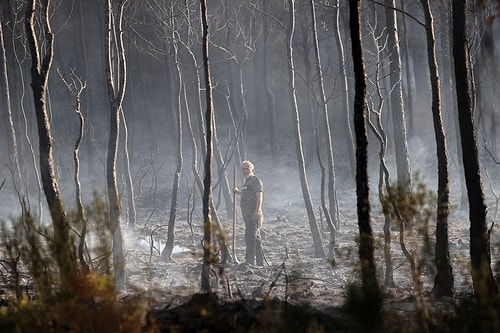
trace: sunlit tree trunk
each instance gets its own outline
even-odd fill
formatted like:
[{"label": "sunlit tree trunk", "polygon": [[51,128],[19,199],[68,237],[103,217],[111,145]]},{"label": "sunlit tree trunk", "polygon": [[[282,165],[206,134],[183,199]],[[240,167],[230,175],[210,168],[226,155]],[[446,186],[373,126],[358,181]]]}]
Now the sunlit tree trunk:
[{"label": "sunlit tree trunk", "polygon": [[[70,236],[70,228],[56,176],[53,155],[53,140],[48,113],[46,108],[48,79],[53,59],[54,35],[51,30],[49,19],[50,15],[50,0],[39,1],[32,0],[27,4],[25,21],[28,43],[32,61],[31,72],[34,107],[38,127],[40,170],[43,188],[52,220],[54,232],[54,251],[63,284],[76,273],[75,249]],[[36,32],[35,23],[35,15],[38,10],[40,14],[41,31]],[[43,41],[38,41],[37,35],[45,36]],[[38,43],[44,43],[43,47]]]},{"label": "sunlit tree trunk", "polygon": [[399,34],[397,25],[396,12],[393,8],[395,8],[395,0],[385,0],[386,8],[386,16],[388,31],[388,47],[390,54],[390,70],[391,74],[389,78],[391,90],[391,100],[390,104],[393,123],[397,172],[398,181],[407,188],[408,193],[410,193],[411,184],[410,165],[408,151],[405,112],[403,103],[402,88],[401,59],[399,41]]},{"label": "sunlit tree trunk", "polygon": [[80,239],[78,245],[78,258],[82,272],[87,275],[90,271],[90,269],[85,258],[85,241],[86,239],[88,222],[85,213],[81,191],[80,170],[80,157],[79,152],[82,140],[83,140],[85,127],[85,120],[81,110],[81,96],[86,86],[76,74],[72,71],[67,78],[58,71],[59,76],[75,99],[74,111],[78,117],[79,123],[79,128],[78,135],[76,139],[73,152],[74,168],[75,196],[77,209],[77,213],[76,217],[78,221],[82,225],[80,233]]},{"label": "sunlit tree trunk", "polygon": [[0,104],[0,108],[2,123],[2,127],[4,135],[4,139],[7,144],[9,159],[7,163],[12,176],[13,183],[18,195],[18,199],[20,200],[25,196],[22,183],[19,159],[15,126],[12,115],[9,79],[6,53],[3,29],[3,15],[0,10]]},{"label": "sunlit tree trunk", "polygon": [[361,33],[361,0],[349,0],[350,16],[350,27],[355,83],[354,110],[354,120],[356,143],[356,182],[357,204],[358,224],[360,236],[359,254],[360,258],[362,281],[362,285],[367,303],[375,306],[374,311],[378,313],[382,304],[381,290],[377,278],[376,269],[376,265],[374,257],[374,241],[370,218],[369,182],[368,171],[368,140],[366,126],[366,85]]},{"label": "sunlit tree trunk", "polygon": [[348,80],[347,63],[344,48],[344,44],[341,33],[340,19],[341,7],[340,0],[336,0],[335,17],[336,42],[339,55],[339,61],[341,68],[341,83],[340,83],[342,94],[342,104],[345,109],[344,116],[347,146],[348,159],[351,170],[351,174],[354,181],[356,172],[355,171],[355,147],[351,121],[352,116],[350,110],[350,92]]},{"label": "sunlit tree trunk", "polygon": [[302,191],[307,212],[315,250],[315,255],[317,258],[321,258],[325,256],[320,234],[318,228],[317,221],[314,212],[311,199],[304,162],[304,157],[302,147],[302,143],[299,116],[296,95],[294,57],[293,52],[294,50],[293,43],[295,27],[295,0],[289,0],[289,4],[290,18],[288,30],[288,50],[290,85],[290,91],[291,103],[294,120],[295,143]]},{"label": "sunlit tree trunk", "polygon": [[[310,0],[313,34],[314,50],[316,65],[317,75],[319,79],[320,107],[321,115],[323,119],[325,135],[327,147],[328,175],[328,189],[329,207],[330,215],[333,219],[333,223],[338,227],[340,218],[337,195],[335,175],[334,152],[331,138],[332,134],[330,128],[328,105],[326,98],[321,60],[316,23],[315,0]],[[333,234],[334,230],[331,231]]]},{"label": "sunlit tree trunk", "polygon": [[486,306],[494,297],[498,297],[498,288],[493,277],[491,266],[491,260],[489,244],[489,235],[486,223],[486,206],[482,184],[473,116],[472,93],[467,40],[467,25],[465,11],[465,0],[454,0],[452,4],[453,22],[452,28],[453,32],[453,55],[454,59],[458,113],[465,177],[469,202],[471,269],[474,291],[481,307]]},{"label": "sunlit tree trunk", "polygon": [[[177,138],[177,163],[173,186],[167,234],[167,241],[164,249],[162,252],[162,258],[170,260],[173,251],[174,243],[174,237],[175,225],[179,195],[179,189],[182,172],[183,162],[183,144],[182,138],[183,134],[182,127],[182,116],[181,95],[183,82],[178,55],[178,47],[176,39],[176,31],[177,27],[173,20],[171,21],[172,37],[172,43],[174,51],[174,60],[177,77],[177,83],[171,83],[175,85],[176,95],[175,111],[177,112],[176,122],[177,126],[176,130]],[[171,9],[172,18],[173,16],[173,9]]]},{"label": "sunlit tree trunk", "polygon": [[449,175],[448,156],[446,139],[443,124],[441,108],[441,101],[440,80],[436,56],[436,52],[433,16],[430,7],[429,0],[421,0],[424,15],[427,40],[427,48],[432,94],[432,109],[438,166],[438,185],[437,208],[436,235],[436,245],[435,256],[437,272],[434,281],[434,286],[433,291],[435,296],[451,296],[453,293],[454,283],[448,248],[448,228],[449,202]]},{"label": "sunlit tree trunk", "polygon": [[[113,261],[115,281],[119,286],[125,284],[125,251],[124,246],[123,228],[121,216],[121,206],[117,182],[116,169],[117,157],[119,142],[120,114],[124,97],[126,84],[126,64],[125,53],[122,36],[122,25],[123,11],[126,0],[119,0],[114,6],[112,0],[108,0],[106,8],[106,36],[105,40],[106,66],[106,75],[108,87],[109,104],[110,108],[109,137],[107,158],[106,173],[107,184],[109,217],[113,236]],[[115,8],[116,14],[113,13]]]}]

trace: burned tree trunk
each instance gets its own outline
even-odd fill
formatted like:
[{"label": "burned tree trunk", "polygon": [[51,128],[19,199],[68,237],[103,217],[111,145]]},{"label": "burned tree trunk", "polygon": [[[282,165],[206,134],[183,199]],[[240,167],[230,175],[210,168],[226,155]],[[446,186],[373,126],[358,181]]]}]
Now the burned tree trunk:
[{"label": "burned tree trunk", "polygon": [[360,235],[359,253],[360,257],[362,281],[362,285],[366,302],[375,307],[372,316],[376,317],[382,305],[382,300],[380,287],[377,278],[376,269],[376,265],[374,257],[374,241],[370,218],[369,182],[368,171],[368,140],[366,126],[366,87],[364,62],[362,49],[361,26],[361,0],[349,0],[350,16],[350,28],[355,79],[354,114],[354,120],[356,143],[356,182],[357,204],[358,224]]},{"label": "burned tree trunk", "polygon": [[482,307],[494,297],[498,297],[498,287],[495,282],[491,268],[491,260],[489,244],[489,237],[486,224],[486,206],[482,184],[473,116],[472,94],[467,37],[467,25],[465,11],[465,0],[452,1],[453,33],[453,50],[456,84],[456,91],[458,110],[458,115],[465,177],[469,202],[470,240],[471,270],[475,295]]},{"label": "burned tree trunk", "polygon": [[[32,60],[31,75],[32,81],[31,85],[33,93],[35,110],[39,137],[40,170],[43,188],[52,219],[54,234],[54,251],[63,284],[76,273],[75,251],[70,234],[69,223],[56,177],[53,156],[53,140],[48,113],[46,107],[48,79],[53,59],[54,35],[51,30],[49,19],[50,0],[44,0],[39,3],[35,0],[31,0],[27,6],[25,20],[27,36]],[[35,14],[38,8],[40,12],[41,22],[41,35],[45,36],[43,49],[38,42],[35,26]]]},{"label": "burned tree trunk", "polygon": [[427,48],[432,94],[432,109],[438,166],[438,185],[437,208],[436,235],[436,241],[435,256],[437,272],[434,281],[434,285],[433,292],[435,296],[452,296],[454,283],[452,269],[449,256],[448,243],[448,230],[449,200],[449,174],[448,157],[446,139],[442,120],[440,82],[436,54],[433,16],[430,9],[429,0],[421,0],[424,12],[426,33],[427,37]]}]

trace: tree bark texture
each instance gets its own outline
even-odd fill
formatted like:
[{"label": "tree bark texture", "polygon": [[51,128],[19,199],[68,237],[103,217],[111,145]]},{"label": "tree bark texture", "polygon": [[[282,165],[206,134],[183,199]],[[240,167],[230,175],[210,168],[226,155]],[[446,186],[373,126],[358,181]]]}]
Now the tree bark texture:
[{"label": "tree bark texture", "polygon": [[358,224],[360,235],[360,241],[359,250],[363,288],[367,301],[378,306],[377,311],[381,305],[381,293],[376,273],[376,266],[374,258],[374,241],[370,218],[369,182],[368,173],[368,156],[367,152],[368,144],[368,140],[366,126],[366,91],[365,71],[362,47],[361,28],[361,0],[349,0],[350,16],[350,23],[351,44],[355,81],[354,112],[354,120],[356,144],[356,184],[357,204]]},{"label": "tree bark texture", "polygon": [[447,146],[442,117],[441,106],[441,100],[440,81],[436,55],[436,46],[433,17],[430,6],[429,0],[421,0],[425,22],[427,41],[427,51],[430,75],[430,79],[432,94],[432,109],[438,167],[438,184],[436,233],[435,257],[437,273],[435,277],[433,291],[436,296],[449,296],[453,295],[454,281],[449,255],[448,242],[449,190],[449,170]]},{"label": "tree bark texture", "polygon": [[454,0],[452,4],[453,24],[453,53],[455,72],[458,114],[465,178],[469,203],[470,235],[470,247],[472,278],[475,295],[479,302],[480,306],[488,302],[492,296],[498,296],[498,288],[493,277],[491,266],[491,260],[489,246],[489,237],[486,224],[486,208],[482,184],[473,116],[472,93],[467,37],[467,29],[465,0]]},{"label": "tree bark texture", "polygon": [[210,275],[210,271],[213,261],[214,254],[212,250],[212,234],[213,230],[212,226],[211,209],[212,196],[211,195],[211,174],[212,172],[211,167],[213,155],[213,144],[212,139],[213,121],[212,123],[213,116],[212,85],[210,73],[209,52],[209,32],[207,6],[206,0],[201,0],[202,36],[204,75],[205,80],[206,100],[205,122],[206,126],[206,143],[205,170],[203,184],[203,224],[204,228],[203,247],[203,260],[201,276],[201,292],[206,293],[211,292]]},{"label": "tree bark texture", "polygon": [[123,227],[121,217],[121,206],[119,193],[116,176],[117,170],[116,166],[119,141],[120,115],[124,97],[126,84],[126,62],[122,36],[122,24],[124,0],[119,0],[116,10],[117,12],[116,17],[113,13],[113,9],[112,0],[108,0],[106,10],[106,41],[105,45],[106,53],[106,74],[108,86],[109,107],[110,112],[109,123],[109,135],[106,170],[106,176],[107,182],[109,219],[112,227],[113,241],[113,261],[115,281],[119,286],[125,284],[125,255],[123,231]]},{"label": "tree bark texture", "polygon": [[[51,30],[49,19],[50,0],[46,0],[39,3],[35,0],[31,0],[27,5],[25,20],[27,37],[32,60],[31,73],[32,87],[39,139],[39,154],[40,172],[44,191],[52,220],[54,232],[54,251],[63,283],[76,273],[75,249],[70,236],[70,229],[61,194],[58,185],[53,158],[53,139],[46,104],[48,79],[53,59],[54,36]],[[35,13],[38,7],[41,14],[41,28],[45,37],[45,45],[43,49],[39,46],[35,24]]]}]

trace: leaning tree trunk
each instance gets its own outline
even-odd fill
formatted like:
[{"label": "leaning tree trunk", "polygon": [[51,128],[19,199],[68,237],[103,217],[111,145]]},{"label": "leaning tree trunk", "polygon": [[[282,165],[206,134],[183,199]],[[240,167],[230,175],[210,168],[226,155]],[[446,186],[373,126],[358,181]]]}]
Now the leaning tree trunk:
[{"label": "leaning tree trunk", "polygon": [[434,280],[433,294],[438,297],[445,296],[452,296],[454,284],[452,269],[449,256],[448,243],[448,226],[449,204],[449,174],[448,157],[446,139],[443,124],[441,108],[441,100],[440,81],[436,55],[433,16],[430,7],[429,0],[421,0],[424,14],[427,39],[427,48],[432,94],[432,109],[438,166],[438,185],[437,208],[436,235],[435,256],[437,273]]},{"label": "leaning tree trunk", "polygon": [[[122,36],[122,25],[123,11],[125,0],[119,0],[116,17],[113,12],[112,0],[108,0],[106,10],[106,39],[105,47],[106,57],[106,73],[108,88],[108,94],[110,106],[109,135],[107,158],[106,173],[108,197],[108,210],[113,236],[113,261],[115,281],[119,286],[125,284],[125,255],[123,229],[121,218],[121,206],[116,176],[116,165],[119,142],[120,114],[124,97],[126,84],[126,64],[125,53]],[[112,50],[116,50],[116,55]]]},{"label": "leaning tree trunk", "polygon": [[322,242],[313,208],[305,169],[301,138],[300,123],[296,97],[295,77],[295,73],[293,53],[293,41],[295,26],[295,0],[289,0],[290,20],[290,25],[288,29],[289,36],[288,55],[289,60],[290,92],[292,110],[295,118],[294,123],[295,141],[302,191],[304,198],[306,208],[308,215],[309,223],[313,239],[315,251],[315,257],[320,258],[325,257],[325,253],[323,247]]},{"label": "leaning tree trunk", "polygon": [[368,171],[368,140],[366,126],[366,87],[364,61],[362,49],[361,26],[361,0],[349,0],[350,14],[350,28],[355,79],[354,114],[354,120],[356,143],[356,182],[357,204],[358,224],[360,235],[360,241],[359,250],[362,280],[362,285],[366,302],[374,306],[372,315],[377,316],[382,305],[382,300],[380,287],[377,278],[376,269],[376,265],[374,257],[374,241],[370,218],[369,182]]},{"label": "leaning tree trunk", "polygon": [[[53,140],[48,113],[46,107],[48,78],[53,60],[54,35],[51,30],[49,19],[50,0],[41,1],[38,5],[36,0],[32,0],[27,5],[25,21],[28,40],[32,61],[31,73],[35,112],[37,121],[39,138],[40,170],[43,187],[52,220],[54,231],[54,251],[59,268],[63,284],[77,272],[74,245],[71,240],[69,224],[58,185],[53,158]],[[39,44],[35,27],[35,13],[38,7],[41,12],[41,35],[45,36],[43,49]]]},{"label": "leaning tree trunk", "polygon": [[491,259],[489,245],[489,235],[487,231],[486,220],[487,211],[482,184],[473,116],[472,93],[467,40],[467,25],[465,11],[465,0],[457,0],[452,2],[453,32],[453,52],[455,72],[459,124],[465,176],[469,204],[471,269],[474,291],[482,311],[487,309],[483,308],[494,298],[498,296],[498,288],[493,277],[491,266]]}]

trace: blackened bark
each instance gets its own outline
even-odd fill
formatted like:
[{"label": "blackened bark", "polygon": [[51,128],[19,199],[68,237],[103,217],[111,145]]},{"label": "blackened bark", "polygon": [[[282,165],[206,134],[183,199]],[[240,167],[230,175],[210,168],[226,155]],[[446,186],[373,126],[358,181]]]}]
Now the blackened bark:
[{"label": "blackened bark", "polygon": [[482,184],[473,116],[472,93],[467,40],[467,25],[465,11],[465,0],[454,0],[452,4],[453,24],[453,51],[459,124],[465,177],[469,202],[471,268],[474,291],[480,305],[485,303],[493,297],[498,296],[498,288],[494,280],[490,264],[491,260],[489,248],[489,237],[486,225],[486,208]]},{"label": "blackened bark", "polygon": [[212,85],[210,73],[210,66],[208,53],[209,39],[208,15],[207,11],[206,0],[201,0],[201,10],[203,37],[203,58],[206,96],[206,101],[207,105],[205,114],[206,130],[206,146],[207,150],[205,158],[205,171],[203,183],[203,224],[204,228],[203,247],[204,252],[201,279],[201,291],[208,294],[211,290],[210,279],[210,270],[212,263],[212,258],[214,254],[212,252],[212,237],[211,198],[211,168],[213,153],[212,131],[213,129],[213,116]]},{"label": "blackened bark", "polygon": [[[31,0],[27,6],[25,20],[27,37],[32,60],[31,75],[32,81],[31,85],[33,94],[39,139],[39,159],[42,184],[51,216],[54,230],[54,251],[59,268],[63,284],[76,273],[75,247],[70,238],[70,229],[61,194],[58,185],[53,158],[53,139],[48,115],[46,107],[46,95],[49,75],[53,59],[54,36],[49,23],[49,14],[50,0],[41,1],[38,5],[36,0]],[[38,7],[41,12],[41,28],[45,37],[45,44],[43,49],[39,46],[35,29],[35,13]]]},{"label": "blackened bark", "polygon": [[368,171],[368,153],[367,155],[368,142],[366,124],[366,91],[365,70],[362,49],[361,26],[360,28],[361,16],[360,10],[361,6],[361,0],[349,0],[350,12],[350,31],[351,35],[353,63],[355,78],[354,115],[354,120],[356,144],[356,182],[357,204],[358,224],[360,235],[360,241],[359,250],[363,288],[367,302],[376,306],[375,312],[379,311],[382,304],[381,292],[376,273],[376,266],[374,258],[374,241],[370,218],[369,184]]},{"label": "blackened bark", "polygon": [[438,167],[438,184],[436,234],[435,257],[437,273],[435,277],[433,291],[434,295],[438,297],[445,296],[452,296],[454,287],[454,280],[449,256],[448,241],[449,192],[449,171],[447,147],[446,139],[443,124],[441,108],[441,102],[440,81],[436,55],[434,27],[433,17],[428,0],[421,0],[424,15],[427,41],[427,51],[430,75],[430,79],[432,94],[432,109]]}]

